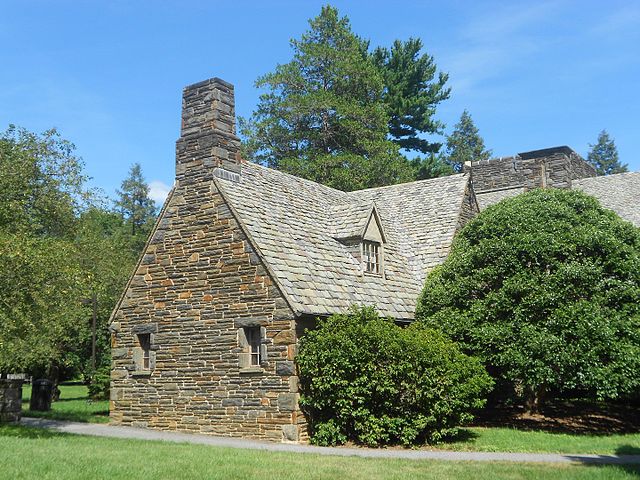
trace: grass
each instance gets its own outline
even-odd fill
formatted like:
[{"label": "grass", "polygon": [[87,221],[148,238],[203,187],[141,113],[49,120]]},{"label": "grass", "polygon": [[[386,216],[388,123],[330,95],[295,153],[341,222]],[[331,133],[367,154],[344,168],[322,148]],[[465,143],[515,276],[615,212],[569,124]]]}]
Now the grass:
[{"label": "grass", "polygon": [[[631,479],[640,477],[640,466],[611,465],[607,466],[492,462],[455,462],[391,459],[371,459],[234,449],[197,445],[93,437],[65,434],[36,428],[0,425],[0,477],[15,479],[71,479],[102,478],[131,480],[152,478],[161,479],[303,479],[393,479],[416,478],[443,479],[472,479],[490,477],[497,479]],[[525,431],[506,428],[471,428],[464,430],[460,441],[442,444],[438,447],[448,450],[622,454],[640,453],[640,434],[586,435]],[[61,385],[61,400],[54,403],[51,412],[31,412],[25,410],[25,415],[55,419],[94,422],[108,422],[108,401],[87,402],[87,387],[77,384]],[[27,410],[30,388],[24,387],[23,396]]]},{"label": "grass", "polygon": [[16,480],[36,478],[43,480],[102,478],[134,480],[139,479],[271,479],[276,480],[311,479],[396,479],[415,478],[471,480],[481,478],[506,479],[632,479],[640,476],[640,466],[603,466],[551,464],[526,464],[434,461],[321,456],[309,454],[271,452],[231,449],[199,445],[177,444],[149,441],[100,438],[65,434],[18,426],[0,426],[0,477]]},{"label": "grass", "polygon": [[[615,454],[640,454],[640,433],[618,434],[555,433],[543,431],[518,430],[513,428],[481,427],[463,429],[459,440],[438,444],[437,449],[462,451],[515,452],[546,453],[585,453],[610,455]],[[53,403],[51,412],[28,412],[28,402],[31,388],[26,385],[23,389],[23,415],[52,419],[99,423],[108,423],[108,401],[88,401],[86,386],[79,384],[60,385],[62,399]]]},{"label": "grass", "polygon": [[88,395],[87,386],[80,384],[72,383],[60,386],[61,393],[60,400],[53,402],[51,411],[45,412],[33,411],[29,411],[29,401],[31,393],[31,386],[26,384],[23,388],[23,416],[62,420],[97,423],[109,423],[109,401],[93,401],[88,399]]},{"label": "grass", "polygon": [[640,454],[640,433],[626,434],[580,434],[556,433],[541,431],[524,431],[511,428],[483,427],[463,429],[460,440],[438,445],[439,449],[461,451],[510,452],[548,453],[579,453],[602,454]]}]

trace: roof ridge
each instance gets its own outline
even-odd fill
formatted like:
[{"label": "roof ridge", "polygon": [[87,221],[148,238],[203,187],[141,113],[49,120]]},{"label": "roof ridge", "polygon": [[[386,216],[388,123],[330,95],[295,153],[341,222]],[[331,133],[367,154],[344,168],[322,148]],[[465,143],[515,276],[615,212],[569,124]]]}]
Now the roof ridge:
[{"label": "roof ridge", "polygon": [[323,184],[318,182],[294,175],[290,173],[279,170],[275,168],[269,167],[256,162],[250,161],[243,159],[246,164],[251,165],[270,172],[280,175],[292,178],[303,183],[312,184],[315,186],[319,186],[332,192],[344,195],[349,193]]},{"label": "roof ridge", "polygon": [[439,181],[445,180],[449,180],[454,178],[458,179],[468,175],[468,173],[458,173],[456,174],[448,175],[440,177],[436,177],[427,179],[417,180],[409,182],[398,183],[394,184],[381,186],[377,187],[371,187],[363,189],[350,191],[348,192],[342,192],[351,196],[356,194],[360,192],[370,192],[370,191],[386,189],[397,188],[424,183],[435,183]]},{"label": "roof ridge", "polygon": [[468,176],[468,173],[465,172],[431,178],[380,186],[376,187],[370,187],[357,190],[347,191],[340,190],[312,180],[307,179],[270,167],[258,163],[244,159],[242,161],[249,165],[255,166],[268,171],[294,179],[303,183],[312,184],[315,186],[319,186],[332,192],[351,197],[355,196],[358,192],[369,192],[375,190],[388,189],[396,187],[396,188],[423,183],[435,182]]}]

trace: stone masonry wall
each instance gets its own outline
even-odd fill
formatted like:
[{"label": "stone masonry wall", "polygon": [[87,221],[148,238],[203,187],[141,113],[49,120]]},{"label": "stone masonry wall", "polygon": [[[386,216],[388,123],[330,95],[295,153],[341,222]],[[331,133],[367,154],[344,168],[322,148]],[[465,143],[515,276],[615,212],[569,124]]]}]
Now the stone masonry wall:
[{"label": "stone masonry wall", "polygon": [[[239,144],[232,129],[222,133],[215,124],[223,117],[233,118],[233,92],[229,85],[214,79],[204,89],[201,84],[186,89],[183,106],[209,103],[209,108],[223,108],[222,115],[207,115],[215,120],[191,129],[195,122],[183,121],[182,135],[177,144],[177,182],[164,208],[142,258],[112,319],[112,347],[111,421],[118,424],[282,441],[298,441],[305,422],[298,409],[298,390],[293,359],[296,352],[296,339],[294,315],[216,185],[215,176],[241,173],[241,165],[234,149]],[[251,365],[244,332],[244,327],[260,327],[262,362],[258,367]],[[145,368],[144,354],[139,335],[150,337],[149,368]]]},{"label": "stone masonry wall", "polygon": [[571,180],[595,177],[597,174],[595,167],[594,167],[574,152],[574,155],[570,156],[571,164]]},{"label": "stone masonry wall", "polygon": [[479,213],[479,209],[478,204],[475,197],[475,194],[469,183],[466,188],[465,193],[462,204],[460,207],[460,213],[456,230],[457,231],[464,227],[465,225]]},{"label": "stone masonry wall", "polygon": [[471,167],[474,189],[479,193],[517,187],[521,187],[527,190],[546,187],[571,188],[571,180],[595,176],[595,169],[569,147],[556,147],[549,149],[522,153],[512,157],[496,158],[485,161],[474,162]]}]

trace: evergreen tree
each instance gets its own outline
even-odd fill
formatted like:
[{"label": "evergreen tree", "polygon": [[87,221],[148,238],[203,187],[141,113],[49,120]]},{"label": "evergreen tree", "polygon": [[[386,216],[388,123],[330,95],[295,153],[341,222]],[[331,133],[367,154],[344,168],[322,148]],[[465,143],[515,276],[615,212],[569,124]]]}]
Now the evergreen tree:
[{"label": "evergreen tree", "polygon": [[433,118],[436,106],[450,96],[450,88],[444,87],[448,79],[448,74],[440,72],[435,80],[437,67],[432,56],[420,53],[423,47],[421,39],[410,38],[406,43],[396,39],[391,49],[379,47],[373,51],[372,58],[382,74],[384,83],[383,98],[387,108],[389,132],[392,138],[402,149],[415,151],[425,154],[438,152],[442,143],[428,141],[417,136],[422,133],[433,134],[441,134],[445,125]]},{"label": "evergreen tree", "polygon": [[140,234],[145,237],[148,233],[154,220],[156,211],[155,202],[149,198],[149,187],[142,174],[141,166],[136,162],[131,168],[128,177],[121,183],[121,190],[117,190],[118,198],[115,203],[117,208],[123,217],[127,220],[131,227],[131,231],[133,235]]},{"label": "evergreen tree", "polygon": [[461,172],[466,161],[477,161],[489,159],[492,153],[491,150],[486,150],[483,140],[468,111],[465,109],[462,114],[459,122],[455,125],[453,133],[447,137],[447,157],[449,164],[453,167],[456,172]]},{"label": "evergreen tree", "polygon": [[412,164],[415,169],[415,176],[416,180],[421,180],[446,176],[455,173],[454,169],[448,162],[445,157],[439,154],[433,153],[423,158],[418,157],[412,160]]},{"label": "evergreen tree", "polygon": [[241,131],[246,140],[244,153],[260,163],[343,190],[352,190],[412,180],[413,170],[409,162],[399,154],[397,145],[388,139],[388,118],[383,97],[383,77],[367,52],[367,44],[353,33],[347,17],[339,17],[338,11],[330,6],[325,6],[318,17],[310,20],[310,29],[298,39],[290,41],[294,52],[293,61],[277,67],[275,71],[259,78],[255,85],[266,89],[250,122],[241,121]]},{"label": "evergreen tree", "polygon": [[623,173],[628,171],[628,164],[620,164],[618,152],[613,139],[611,138],[606,130],[602,130],[598,136],[596,145],[590,144],[591,150],[589,151],[587,160],[595,167],[598,175],[607,175],[619,173]]}]

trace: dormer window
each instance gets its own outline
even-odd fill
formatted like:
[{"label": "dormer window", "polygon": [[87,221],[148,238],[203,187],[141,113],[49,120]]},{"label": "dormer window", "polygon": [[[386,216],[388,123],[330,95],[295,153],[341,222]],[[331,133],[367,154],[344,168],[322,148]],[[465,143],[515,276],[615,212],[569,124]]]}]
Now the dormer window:
[{"label": "dormer window", "polygon": [[387,241],[383,226],[375,204],[342,204],[334,207],[332,214],[335,223],[332,228],[333,237],[345,246],[352,257],[353,265],[360,274],[377,276],[385,278],[385,254],[384,247]]},{"label": "dormer window", "polygon": [[362,242],[362,257],[364,269],[366,273],[378,274],[382,274],[380,248],[380,243],[371,241],[366,241],[366,240]]}]

